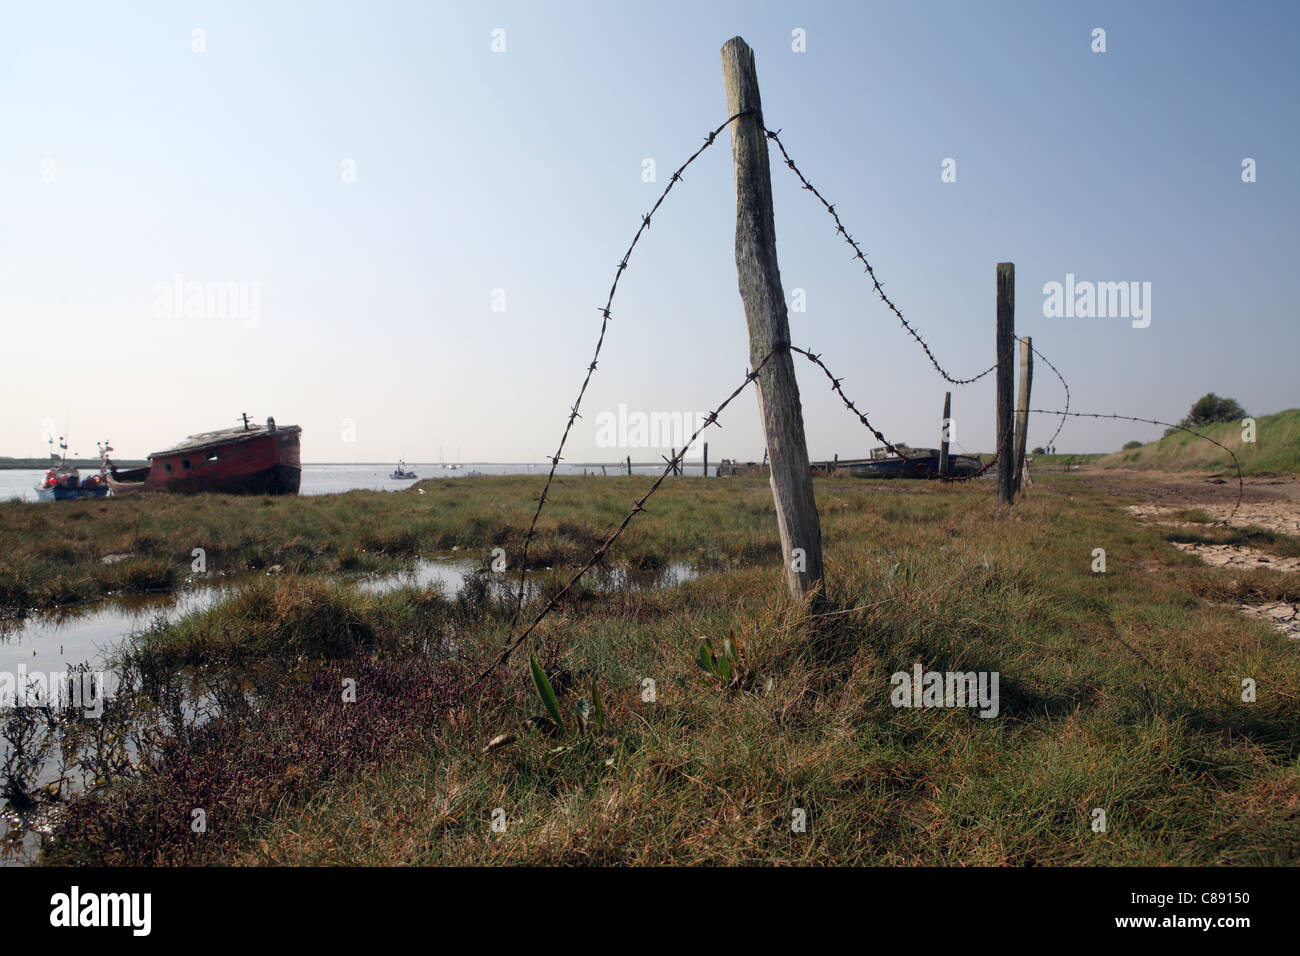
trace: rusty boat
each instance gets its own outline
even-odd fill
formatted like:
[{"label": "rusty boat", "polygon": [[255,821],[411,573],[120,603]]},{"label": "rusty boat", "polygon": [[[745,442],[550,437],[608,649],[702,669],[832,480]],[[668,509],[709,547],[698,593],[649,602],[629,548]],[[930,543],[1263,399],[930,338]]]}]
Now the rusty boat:
[{"label": "rusty boat", "polygon": [[144,492],[251,494],[298,494],[301,479],[300,426],[278,426],[273,418],[267,418],[265,426],[252,422],[244,413],[240,426],[192,435],[176,445],[148,455],[149,466],[121,470],[109,463],[106,480],[114,496]]}]

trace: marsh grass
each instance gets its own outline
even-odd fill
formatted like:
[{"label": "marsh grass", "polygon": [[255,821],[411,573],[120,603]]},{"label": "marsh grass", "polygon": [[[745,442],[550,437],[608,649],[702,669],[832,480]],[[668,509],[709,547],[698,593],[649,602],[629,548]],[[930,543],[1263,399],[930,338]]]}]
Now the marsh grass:
[{"label": "marsh grass", "polygon": [[[788,602],[774,555],[775,522],[764,480],[671,481],[632,532],[620,557],[714,560],[720,570],[671,589],[581,592],[543,623],[531,647],[562,700],[600,682],[604,730],[563,748],[537,727],[541,709],[523,653],[480,686],[470,681],[511,632],[503,609],[480,596],[401,592],[365,598],[308,576],[267,581],[224,610],[149,635],[144,642],[178,662],[231,652],[280,660],[286,677],[268,686],[256,720],[214,720],[190,750],[179,749],[140,778],[70,806],[67,825],[46,857],[51,862],[182,862],[196,859],[190,834],[157,826],[202,798],[224,808],[221,836],[203,845],[206,862],[300,864],[674,863],[1079,864],[1263,864],[1295,862],[1300,842],[1300,657],[1285,637],[1220,605],[1248,595],[1295,595],[1295,585],[1279,572],[1205,568],[1079,481],[1048,478],[1008,512],[995,508],[989,487],[828,479],[815,483],[829,572],[825,600],[817,614]],[[927,670],[998,671],[1001,713],[987,720],[968,709],[895,709],[889,677],[917,663]],[[593,532],[617,520],[633,486],[569,478],[556,496],[543,550],[562,565]],[[450,482],[442,505],[487,536],[512,533],[505,484]],[[702,673],[696,659],[700,636],[735,641],[738,678],[727,685]],[[337,710],[337,680],[356,669],[365,709]],[[403,495],[378,498],[367,519],[382,529],[409,505]],[[1242,702],[1241,677],[1257,680],[1258,700]],[[1107,549],[1107,573],[1090,571],[1096,547]],[[806,811],[807,833],[790,829],[795,808]],[[426,691],[427,668],[441,668],[438,692]],[[1107,811],[1106,833],[1090,828],[1095,808]],[[483,752],[488,741],[504,733],[515,742]],[[490,827],[497,807],[508,821],[504,833]]]},{"label": "marsh grass", "polygon": [[[237,578],[278,568],[286,574],[378,573],[409,569],[420,555],[459,549],[488,562],[494,546],[519,555],[538,490],[535,476],[492,476],[468,479],[424,481],[400,492],[357,491],[336,495],[269,498],[264,497],[151,495],[96,501],[37,503],[14,501],[0,503],[0,611],[18,612],[89,600],[109,593],[165,590],[206,578],[192,573],[193,549],[204,548],[207,578]],[[771,558],[778,552],[774,543],[750,533],[752,522],[774,513],[765,486],[676,478],[677,487],[694,489],[662,514],[652,508],[625,538],[621,559],[637,568],[663,567],[675,559],[713,566]],[[646,487],[650,479],[636,476],[607,478],[559,477],[528,554],[531,568],[580,563],[593,551]]]}]

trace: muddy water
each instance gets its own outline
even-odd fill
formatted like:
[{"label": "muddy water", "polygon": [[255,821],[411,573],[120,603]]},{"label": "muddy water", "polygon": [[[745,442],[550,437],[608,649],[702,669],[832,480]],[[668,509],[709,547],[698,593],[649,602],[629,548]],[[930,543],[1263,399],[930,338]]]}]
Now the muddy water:
[{"label": "muddy water", "polygon": [[[16,686],[28,679],[65,673],[73,666],[86,662],[94,674],[102,674],[103,693],[111,697],[118,683],[109,663],[128,637],[162,619],[171,622],[211,608],[247,579],[152,596],[114,598],[49,613],[0,621],[0,675],[8,675]],[[381,594],[405,587],[437,588],[444,596],[453,597],[469,578],[485,572],[479,562],[461,554],[421,557],[412,569],[402,572],[345,579],[364,592]],[[644,589],[676,586],[697,576],[689,565],[677,563],[652,571],[631,571],[617,567],[589,573],[585,580],[598,590]],[[22,865],[33,861],[39,849],[40,820],[23,822],[0,804],[0,865]],[[527,584],[530,598],[551,571],[530,572]],[[518,587],[517,572],[490,576],[499,587]],[[44,768],[35,785],[40,786],[57,780],[57,768],[52,764]],[[9,743],[0,739],[0,766],[9,753]],[[92,698],[79,702],[94,707]]]}]

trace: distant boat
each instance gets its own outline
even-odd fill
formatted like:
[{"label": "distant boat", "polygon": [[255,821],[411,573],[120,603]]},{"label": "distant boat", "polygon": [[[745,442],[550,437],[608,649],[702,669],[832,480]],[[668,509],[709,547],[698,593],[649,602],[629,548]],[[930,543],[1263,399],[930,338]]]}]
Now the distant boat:
[{"label": "distant boat", "polygon": [[82,480],[78,469],[67,463],[67,445],[61,436],[58,443],[62,455],[53,453],[54,440],[52,436],[49,440],[51,447],[51,465],[40,484],[36,486],[37,499],[48,501],[106,497],[110,489],[103,474],[94,475]]},{"label": "distant boat", "polygon": [[277,426],[273,418],[268,418],[265,426],[250,422],[245,413],[241,426],[193,435],[175,446],[149,455],[150,465],[122,471],[109,463],[107,481],[115,496],[140,492],[162,491],[183,493],[272,494],[298,494],[301,477],[300,442],[301,427],[297,426]]},{"label": "distant boat", "polygon": [[53,466],[47,472],[43,482],[35,488],[39,500],[62,500],[107,497],[110,487],[101,475],[94,475],[82,480],[77,468],[64,464]]},{"label": "distant boat", "polygon": [[[841,461],[830,469],[853,477],[874,478],[902,478],[925,479],[939,477],[939,453],[921,449],[918,454],[909,454],[907,460],[895,455],[867,461]],[[980,459],[975,456],[951,454],[948,463],[948,473],[950,477],[968,477],[978,472],[981,466]]]},{"label": "distant boat", "polygon": [[[896,447],[906,454],[906,459],[882,447],[872,450],[871,457],[866,459],[824,461],[810,462],[813,475],[839,475],[867,478],[900,478],[923,479],[938,477],[940,456],[938,449],[911,448],[901,443]],[[769,472],[767,463],[742,463],[724,458],[717,470],[717,477],[740,476],[767,476]],[[979,456],[950,454],[948,464],[948,477],[967,477],[978,473],[982,465]]]},{"label": "distant boat", "polygon": [[412,480],[418,477],[415,472],[405,470],[405,465],[404,461],[400,461],[397,468],[391,473],[390,478],[394,480]]}]

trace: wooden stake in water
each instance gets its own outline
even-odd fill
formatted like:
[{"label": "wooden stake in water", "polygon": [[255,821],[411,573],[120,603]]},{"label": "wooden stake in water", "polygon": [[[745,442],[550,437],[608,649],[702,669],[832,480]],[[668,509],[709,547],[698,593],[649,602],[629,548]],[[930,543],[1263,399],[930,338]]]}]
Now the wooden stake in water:
[{"label": "wooden stake in water", "polygon": [[797,383],[791,354],[787,310],[777,263],[769,158],[753,52],[741,37],[734,37],[722,46],[721,55],[728,114],[748,113],[730,123],[737,202],[735,249],[740,293],[748,327],[751,369],[757,367],[769,353],[775,352],[757,377],[758,401],[770,464],[770,478],[790,595],[803,599],[823,581],[821,538]]}]

